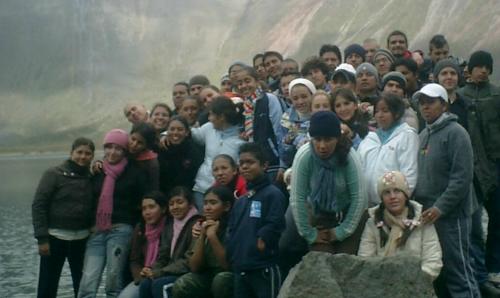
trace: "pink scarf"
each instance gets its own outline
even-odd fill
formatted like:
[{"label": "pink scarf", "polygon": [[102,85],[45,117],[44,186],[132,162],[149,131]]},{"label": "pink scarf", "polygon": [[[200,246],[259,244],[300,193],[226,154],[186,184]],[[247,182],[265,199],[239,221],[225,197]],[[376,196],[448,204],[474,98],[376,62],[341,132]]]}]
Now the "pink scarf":
[{"label": "pink scarf", "polygon": [[157,153],[156,153],[151,150],[147,150],[140,153],[136,158],[137,161],[141,161],[154,159],[157,158]]},{"label": "pink scarf", "polygon": [[166,216],[163,216],[160,221],[156,224],[146,224],[145,229],[145,235],[147,239],[147,249],[145,259],[145,267],[151,267],[156,260],[158,256],[159,249],[160,243],[160,237],[164,229],[165,225]]},{"label": "pink scarf", "polygon": [[96,227],[98,231],[106,231],[111,229],[112,222],[113,202],[113,198],[115,186],[116,179],[121,175],[125,168],[128,163],[128,159],[124,158],[118,163],[111,165],[107,160],[104,160],[103,165],[105,176],[99,199],[96,218]]},{"label": "pink scarf", "polygon": [[180,220],[174,219],[173,230],[173,234],[171,242],[171,256],[172,256],[178,239],[181,232],[187,221],[198,213],[197,209],[196,209],[193,205],[184,218]]}]

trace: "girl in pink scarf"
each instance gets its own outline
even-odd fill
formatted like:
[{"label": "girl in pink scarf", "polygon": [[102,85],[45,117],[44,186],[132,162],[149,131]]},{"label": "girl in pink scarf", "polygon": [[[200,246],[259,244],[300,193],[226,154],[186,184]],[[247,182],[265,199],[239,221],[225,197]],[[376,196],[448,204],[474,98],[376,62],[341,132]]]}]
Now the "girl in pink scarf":
[{"label": "girl in pink scarf", "polygon": [[130,264],[130,269],[134,280],[121,292],[119,297],[139,297],[139,286],[140,282],[153,277],[152,267],[158,257],[160,248],[160,244],[165,225],[166,219],[167,199],[161,192],[153,191],[144,196],[141,202],[143,223],[139,223],[136,227],[133,233],[131,245]]},{"label": "girl in pink scarf", "polygon": [[[111,297],[116,297],[123,287],[123,279],[122,274],[125,267],[129,248],[130,237],[133,229],[132,224],[127,220],[123,210],[119,206],[125,205],[121,200],[133,200],[132,196],[124,199],[122,194],[132,192],[138,187],[140,181],[130,174],[127,176],[126,173],[137,173],[138,169],[128,164],[127,156],[128,150],[128,134],[120,129],[113,129],[104,136],[104,150],[103,173],[97,174],[95,181],[95,186],[101,189],[98,199],[96,217],[96,230],[91,235],[87,242],[84,261],[84,266],[78,296],[82,298],[96,296],[104,269],[106,268],[106,296]],[[123,177],[128,177],[126,181],[119,180]],[[118,190],[121,195],[115,195]]]},{"label": "girl in pink scarf", "polygon": [[107,231],[111,229],[113,204],[113,197],[116,179],[121,175],[127,165],[128,162],[125,156],[127,151],[128,141],[128,136],[125,131],[118,129],[113,129],[104,137],[104,148],[105,158],[103,164],[103,168],[105,175],[104,181],[98,203],[96,219],[96,227],[97,231]]}]

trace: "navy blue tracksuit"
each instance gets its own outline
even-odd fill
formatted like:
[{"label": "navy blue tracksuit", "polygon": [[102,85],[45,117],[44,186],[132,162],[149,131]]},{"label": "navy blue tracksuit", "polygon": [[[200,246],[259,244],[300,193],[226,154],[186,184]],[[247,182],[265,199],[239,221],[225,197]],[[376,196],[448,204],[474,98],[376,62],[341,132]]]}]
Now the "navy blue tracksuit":
[{"label": "navy blue tracksuit", "polygon": [[[286,200],[282,192],[270,182],[269,178],[263,176],[253,183],[248,184],[248,193],[238,199],[232,210],[228,226],[228,235],[226,239],[226,255],[235,274],[235,297],[276,297],[281,283],[281,279],[277,265],[279,239],[285,227],[285,212]],[[258,250],[257,245],[258,237],[265,242],[265,248],[262,252]]]}]

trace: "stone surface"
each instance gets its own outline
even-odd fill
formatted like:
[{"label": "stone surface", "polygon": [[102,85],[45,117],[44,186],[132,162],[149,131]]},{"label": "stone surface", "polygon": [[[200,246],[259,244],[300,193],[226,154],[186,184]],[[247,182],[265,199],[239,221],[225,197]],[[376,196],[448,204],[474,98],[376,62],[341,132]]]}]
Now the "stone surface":
[{"label": "stone surface", "polygon": [[337,298],[348,298],[361,297],[365,298],[398,297],[425,298],[436,297],[433,290],[431,277],[420,270],[420,262],[417,258],[405,255],[386,258],[377,257],[365,258],[343,254],[335,255],[317,252],[311,252],[304,257],[302,261],[291,270],[280,291],[279,298],[312,297],[324,298],[328,297]]}]

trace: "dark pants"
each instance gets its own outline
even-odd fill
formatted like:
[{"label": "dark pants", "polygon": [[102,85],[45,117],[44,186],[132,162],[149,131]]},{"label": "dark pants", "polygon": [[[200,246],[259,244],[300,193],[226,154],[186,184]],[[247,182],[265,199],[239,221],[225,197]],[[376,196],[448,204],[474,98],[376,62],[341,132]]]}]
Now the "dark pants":
[{"label": "dark pants", "polygon": [[486,245],[486,265],[490,273],[500,273],[500,162],[497,163],[498,186],[495,193],[485,202],[485,207],[488,213],[489,218],[488,227],[488,231]]},{"label": "dark pants", "polygon": [[162,298],[173,297],[172,293],[172,289],[173,285],[179,276],[164,276],[154,279],[144,279],[141,283],[139,289],[139,298]]},{"label": "dark pants", "polygon": [[285,279],[288,273],[295,265],[299,263],[304,255],[308,253],[309,249],[308,245],[305,239],[300,236],[297,230],[292,211],[290,205],[287,209],[285,216],[286,222],[286,227],[284,231],[281,236],[279,244],[279,267],[281,271],[281,276]]},{"label": "dark pants", "polygon": [[483,212],[482,204],[480,204],[479,209],[472,215],[471,238],[470,252],[471,260],[471,264],[474,271],[475,278],[479,285],[480,285],[487,281],[488,275],[485,264],[485,246],[483,237],[482,218],[482,210]]},{"label": "dark pants", "polygon": [[476,298],[481,297],[476,280],[473,275],[470,256],[470,243],[471,217],[463,217],[441,218],[435,222],[435,226],[440,242],[442,249],[443,267],[439,276],[435,282],[436,290],[436,294],[440,297],[467,298]]},{"label": "dark pants", "polygon": [[83,263],[87,239],[68,241],[58,239],[54,237],[50,236],[49,240],[50,250],[50,255],[41,257],[39,278],[38,289],[38,293],[37,297],[42,298],[57,297],[57,290],[62,269],[66,259],[68,260],[72,278],[75,297],[77,296],[78,291],[83,269]]},{"label": "dark pants", "polygon": [[277,265],[273,265],[267,268],[242,272],[234,272],[234,297],[243,298],[272,298],[277,297],[281,286],[281,280],[280,271]]}]

